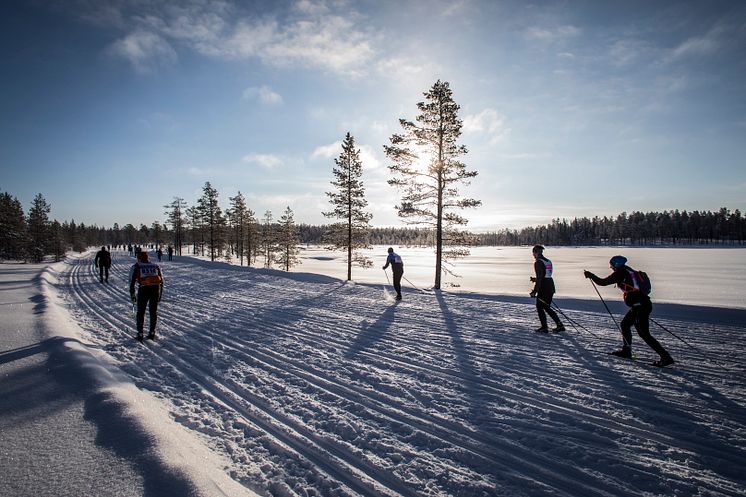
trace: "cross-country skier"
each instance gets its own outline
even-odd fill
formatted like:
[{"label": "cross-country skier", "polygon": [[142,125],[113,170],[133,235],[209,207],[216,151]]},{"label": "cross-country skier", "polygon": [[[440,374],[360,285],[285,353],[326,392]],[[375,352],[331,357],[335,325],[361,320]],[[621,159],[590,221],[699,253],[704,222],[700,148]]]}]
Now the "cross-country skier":
[{"label": "cross-country skier", "polygon": [[99,269],[100,282],[103,283],[105,282],[108,283],[109,271],[111,264],[111,256],[110,252],[106,250],[106,247],[102,246],[100,251],[98,251],[95,257],[94,262],[95,267]]},{"label": "cross-country skier", "polygon": [[531,298],[536,298],[536,307],[541,326],[534,331],[546,333],[549,331],[547,324],[547,313],[552,318],[555,323],[555,327],[552,331],[558,332],[565,331],[565,327],[561,322],[555,311],[551,307],[552,299],[555,292],[555,285],[552,277],[553,267],[552,262],[543,255],[544,247],[540,245],[535,245],[531,251],[535,260],[534,264],[534,268],[536,276],[530,279],[535,283],[533,290],[530,293]]},{"label": "cross-country skier", "polygon": [[390,264],[391,265],[393,274],[393,286],[397,293],[396,300],[402,300],[401,287],[401,281],[404,271],[402,259],[399,255],[395,253],[393,247],[388,247],[388,256],[385,264],[382,269],[386,270]]},{"label": "cross-country skier", "polygon": [[609,263],[613,273],[602,279],[589,271],[584,271],[585,278],[589,278],[598,285],[605,286],[616,284],[623,292],[623,299],[629,310],[621,322],[621,327],[623,338],[623,345],[621,349],[610,353],[619,357],[632,358],[631,342],[632,338],[631,328],[634,324],[638,334],[661,358],[652,364],[658,367],[663,367],[673,364],[674,360],[659,342],[649,332],[649,317],[652,311],[652,303],[650,297],[639,289],[639,285],[635,276],[635,271],[626,265],[627,259],[619,254],[611,258]]},{"label": "cross-country skier", "polygon": [[[143,341],[144,317],[146,307],[149,307],[150,325],[148,339],[155,340],[155,331],[157,320],[157,312],[158,304],[161,299],[163,288],[163,278],[160,266],[149,261],[148,252],[143,250],[138,255],[138,261],[131,267],[130,274],[130,295],[133,302],[137,302],[137,315],[136,319],[137,335],[137,339],[142,342]],[[135,286],[136,282],[138,286],[137,297],[135,294]]]}]

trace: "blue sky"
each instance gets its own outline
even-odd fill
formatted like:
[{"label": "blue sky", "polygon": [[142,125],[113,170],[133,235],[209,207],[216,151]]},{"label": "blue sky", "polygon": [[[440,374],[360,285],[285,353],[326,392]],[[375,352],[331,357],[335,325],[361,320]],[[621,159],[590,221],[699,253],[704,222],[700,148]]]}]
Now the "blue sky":
[{"label": "blue sky", "polygon": [[746,208],[746,3],[738,1],[554,1],[277,1],[38,1],[4,2],[0,22],[3,76],[0,80],[0,189],[18,197],[27,209],[35,193],[42,193],[52,205],[52,218],[105,225],[164,221],[164,207],[177,195],[193,205],[207,180],[219,190],[223,205],[240,190],[259,217],[268,209],[278,216],[289,204],[298,222],[324,223],[333,164],[345,132],[351,132],[362,151],[365,184],[375,225],[399,225],[394,208],[400,194],[386,183],[389,176],[383,146],[399,130],[398,118],[414,119],[422,94],[438,79],[450,82],[464,125],[461,141],[470,150],[463,160],[480,174],[462,194],[483,200],[483,207],[467,212],[472,229],[489,230],[545,223],[556,217],[609,215],[636,210]]}]

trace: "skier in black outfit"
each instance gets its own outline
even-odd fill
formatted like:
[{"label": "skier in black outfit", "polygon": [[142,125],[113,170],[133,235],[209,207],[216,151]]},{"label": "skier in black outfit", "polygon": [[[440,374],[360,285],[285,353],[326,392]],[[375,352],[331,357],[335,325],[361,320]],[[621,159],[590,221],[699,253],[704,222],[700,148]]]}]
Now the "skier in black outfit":
[{"label": "skier in black outfit", "polygon": [[634,271],[626,265],[628,259],[618,254],[610,259],[610,266],[613,272],[603,280],[590,271],[584,271],[585,278],[589,278],[598,285],[605,286],[615,284],[624,292],[623,299],[629,310],[621,322],[621,327],[623,338],[623,344],[622,349],[609,353],[619,357],[632,358],[631,342],[632,338],[631,328],[634,324],[639,336],[660,356],[659,360],[652,363],[656,367],[664,367],[675,363],[671,356],[655,338],[651,336],[649,329],[649,317],[652,311],[652,303],[650,297],[640,290]]},{"label": "skier in black outfit", "polygon": [[530,294],[531,298],[536,298],[536,309],[542,326],[534,331],[548,333],[547,320],[546,316],[548,313],[555,323],[555,328],[551,331],[558,332],[565,331],[565,327],[561,322],[555,311],[551,307],[552,299],[556,290],[552,276],[553,269],[552,262],[543,255],[544,247],[540,245],[535,245],[532,250],[535,261],[534,266],[536,276],[530,279],[536,284]]},{"label": "skier in black outfit", "polygon": [[[132,301],[137,303],[137,315],[136,319],[137,333],[137,339],[142,342],[144,331],[144,316],[146,307],[149,307],[150,325],[148,339],[155,340],[155,331],[157,320],[157,312],[158,304],[161,299],[163,287],[163,278],[159,264],[149,262],[148,252],[142,250],[138,255],[138,261],[132,267],[130,273],[130,294]],[[135,284],[138,283],[137,297],[135,293]]]},{"label": "skier in black outfit", "polygon": [[108,282],[109,272],[111,265],[111,254],[106,249],[106,247],[102,246],[100,251],[98,251],[95,257],[94,262],[95,267],[99,268],[100,281],[101,283]]},{"label": "skier in black outfit", "polygon": [[393,248],[389,247],[386,263],[383,267],[385,271],[389,265],[391,265],[393,274],[393,286],[397,293],[396,300],[402,300],[401,287],[401,281],[404,271],[403,266],[403,262],[400,256],[395,253]]}]

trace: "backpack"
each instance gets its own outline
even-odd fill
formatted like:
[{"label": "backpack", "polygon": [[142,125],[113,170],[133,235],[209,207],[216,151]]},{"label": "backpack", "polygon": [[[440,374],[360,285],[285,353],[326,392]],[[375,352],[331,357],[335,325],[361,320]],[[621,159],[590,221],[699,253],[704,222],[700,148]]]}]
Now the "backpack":
[{"label": "backpack", "polygon": [[638,270],[628,269],[628,271],[631,277],[635,287],[635,291],[636,289],[645,295],[650,295],[652,289],[652,285],[649,277],[646,272]]}]

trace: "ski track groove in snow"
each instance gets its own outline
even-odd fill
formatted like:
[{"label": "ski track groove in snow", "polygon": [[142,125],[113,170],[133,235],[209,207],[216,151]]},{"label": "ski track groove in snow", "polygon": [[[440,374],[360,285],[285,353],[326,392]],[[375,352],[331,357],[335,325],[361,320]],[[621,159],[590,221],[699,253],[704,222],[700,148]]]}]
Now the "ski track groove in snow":
[{"label": "ski track groove in snow", "polygon": [[[536,322],[533,306],[490,302],[433,294],[405,294],[405,301],[395,306],[379,302],[379,290],[371,287],[295,282],[267,273],[206,268],[192,263],[163,263],[167,286],[159,313],[159,335],[165,340],[132,352],[134,317],[110,302],[128,301],[126,276],[133,259],[116,252],[108,286],[100,284],[88,259],[73,262],[69,279],[71,301],[82,305],[80,318],[94,331],[109,327],[132,341],[122,346],[120,336],[101,338],[106,351],[123,363],[136,380],[165,397],[180,384],[158,387],[147,376],[165,365],[213,397],[195,402],[213,402],[231,410],[324,473],[344,486],[315,486],[312,475],[303,488],[307,495],[574,495],[639,495],[642,491],[655,493],[662,463],[658,450],[671,447],[672,457],[664,458],[668,474],[684,474],[676,485],[692,484],[688,479],[716,494],[738,495],[744,478],[734,477],[738,460],[744,460],[744,397],[730,398],[704,382],[743,391],[743,369],[735,364],[718,372],[708,372],[700,361],[679,370],[658,371],[631,363],[618,364],[606,358],[597,339],[569,327],[565,336],[544,336],[530,333]],[[621,380],[635,395],[657,401],[644,382],[652,382],[657,389],[689,387],[732,414],[721,421],[734,430],[738,443],[707,445],[718,412],[703,404],[701,412],[692,411],[686,395],[666,395],[664,400],[671,412],[661,419],[641,402],[619,392],[599,400],[597,392]],[[394,448],[374,450],[332,430],[321,433],[321,418],[330,415],[376,435],[378,445]],[[722,354],[726,348],[712,332],[687,340],[710,353]],[[620,464],[606,453],[613,444],[627,465],[606,471],[594,458]],[[565,311],[586,328],[604,318],[597,313]],[[297,492],[300,468],[284,477],[282,468],[272,468],[274,480],[286,479]],[[525,369],[533,373],[557,370],[563,374],[522,377],[510,371]],[[297,415],[284,411],[304,402],[317,411]],[[216,355],[229,357],[226,371],[215,368]],[[670,422],[683,428],[659,434],[661,422]],[[222,279],[203,287],[194,274]],[[397,462],[396,450],[421,460]],[[581,456],[583,464],[562,458],[563,451]],[[617,337],[607,332],[604,347],[613,347]],[[687,425],[701,428],[703,436],[686,433]],[[240,383],[244,372],[256,379],[256,384]],[[689,360],[680,346],[674,357]],[[436,474],[439,468],[452,471],[445,476]],[[148,362],[151,371],[136,364]],[[376,457],[387,467],[377,468]],[[307,427],[303,415],[312,416]],[[537,348],[545,355],[537,360]]]},{"label": "ski track groove in snow", "polygon": [[[313,433],[277,412],[273,412],[268,404],[237,385],[223,383],[212,377],[210,373],[197,365],[186,362],[170,351],[158,345],[156,353],[150,345],[143,345],[153,358],[159,359],[210,393],[218,402],[232,409],[276,438],[284,445],[291,448],[308,459],[319,464],[326,473],[362,495],[396,495],[413,496],[417,494],[383,472],[351,455],[347,455],[327,441],[319,438]],[[113,330],[121,332],[122,327],[128,327],[126,320],[114,319],[102,314],[89,295],[78,286],[76,294],[85,300],[88,310],[94,313]],[[377,485],[366,485],[365,478],[373,480]],[[347,471],[357,475],[360,479],[350,479]],[[163,358],[162,353],[168,354],[169,360]],[[385,491],[383,487],[389,487],[392,491]],[[249,410],[242,404],[250,404]]]}]

